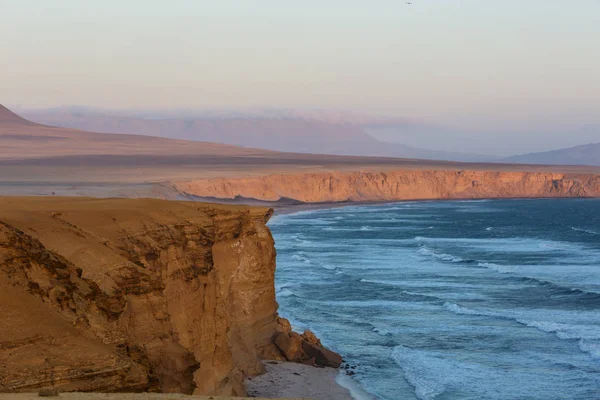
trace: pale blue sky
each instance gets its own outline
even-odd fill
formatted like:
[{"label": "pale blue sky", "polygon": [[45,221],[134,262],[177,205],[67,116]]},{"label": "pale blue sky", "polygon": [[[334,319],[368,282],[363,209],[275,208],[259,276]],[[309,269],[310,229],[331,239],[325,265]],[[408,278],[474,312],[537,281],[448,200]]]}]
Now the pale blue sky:
[{"label": "pale blue sky", "polygon": [[37,107],[78,104],[111,108],[332,108],[385,113],[456,127],[482,129],[571,129],[600,122],[600,0],[413,0],[410,6],[403,1],[279,0],[158,1],[148,0],[0,0],[0,103]]}]

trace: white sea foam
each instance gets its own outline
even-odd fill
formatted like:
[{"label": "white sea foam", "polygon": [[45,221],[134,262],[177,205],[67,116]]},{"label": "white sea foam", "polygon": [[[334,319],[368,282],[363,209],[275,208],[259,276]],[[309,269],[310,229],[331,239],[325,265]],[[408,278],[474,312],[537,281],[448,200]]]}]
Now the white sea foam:
[{"label": "white sea foam", "polygon": [[326,218],[313,218],[309,219],[303,218],[291,218],[287,220],[286,221],[288,226],[297,225],[308,225],[317,226],[326,225],[330,225],[334,223],[334,221]]},{"label": "white sea foam", "polygon": [[518,322],[527,326],[534,327],[544,332],[550,333],[554,333],[558,338],[567,340],[572,339],[600,340],[600,326],[586,325],[574,325],[556,322],[554,321],[541,321],[517,319]]},{"label": "white sea foam", "polygon": [[[447,287],[451,289],[459,289],[452,292],[444,293],[443,298],[438,296],[434,296],[429,292],[424,292],[402,291],[402,293],[413,296],[430,297],[436,298],[440,300],[452,300],[456,301],[475,300],[485,300],[489,298],[489,297],[478,292],[471,292],[460,290],[463,287],[459,286],[454,286],[448,285]],[[476,289],[481,289],[481,286]],[[439,287],[443,287],[441,284]],[[464,287],[468,289],[468,286]]]},{"label": "white sea foam", "polygon": [[417,252],[419,255],[423,256],[432,257],[445,261],[453,262],[455,263],[464,261],[461,257],[455,256],[449,254],[443,253],[438,253],[426,247],[421,247]]},{"label": "white sea foam", "polygon": [[418,242],[440,244],[449,244],[461,248],[477,248],[482,250],[495,251],[509,251],[512,253],[540,253],[552,251],[561,252],[568,252],[574,254],[584,251],[590,251],[591,249],[576,243],[543,239],[515,237],[509,238],[494,238],[496,239],[484,238],[454,237],[431,237],[417,236],[413,239]]},{"label": "white sea foam", "polygon": [[596,360],[600,360],[600,342],[581,339],[578,343],[580,350],[586,353],[590,354],[591,357]]},{"label": "white sea foam", "polygon": [[286,297],[295,296],[295,293],[292,291],[288,289],[284,289],[277,293],[278,298],[279,297]]},{"label": "white sea foam", "polygon": [[[359,282],[379,284],[382,285],[406,288],[420,288],[424,289],[429,288],[448,288],[463,289],[467,288],[472,289],[481,288],[483,285],[450,281],[435,281],[431,280],[417,281],[391,281],[375,279],[368,279],[362,278]],[[412,294],[417,295],[426,295],[424,294],[419,294],[406,291],[403,292],[410,295]],[[433,294],[429,292],[428,296],[432,296]]]},{"label": "white sea foam", "polygon": [[315,265],[322,268],[326,270],[338,270],[338,268],[334,265],[328,263],[324,263],[310,259],[304,252],[300,252],[293,254],[290,258],[291,260],[301,262],[306,264],[310,264]]},{"label": "white sea foam", "polygon": [[539,373],[522,369],[516,371],[512,371],[501,368],[491,368],[485,363],[467,361],[470,357],[456,357],[451,352],[414,349],[399,345],[392,350],[391,357],[402,370],[406,379],[414,388],[416,397],[421,400],[433,400],[439,398],[458,398],[481,399],[485,398],[504,399],[522,398],[524,387],[533,388],[541,398],[552,398],[552,388],[542,387],[536,382],[538,378],[548,378],[547,374],[551,375],[551,379],[560,379],[562,375],[551,372]]},{"label": "white sea foam", "polygon": [[290,238],[291,239],[295,242],[301,245],[305,245],[310,243],[310,241],[305,238],[302,234],[297,234],[295,235],[291,235]]},{"label": "white sea foam", "polygon": [[299,253],[293,254],[290,258],[295,261],[299,261],[309,264],[307,263],[311,263],[310,259],[303,253],[301,252]]},{"label": "white sea foam", "polygon": [[[385,231],[413,231],[416,229],[422,229],[420,228],[416,228],[413,226],[404,225],[390,226],[378,226],[376,227],[367,225],[363,225],[357,230],[366,232]],[[322,228],[324,231],[335,232],[354,232],[358,229],[354,227],[335,227],[330,226]]]},{"label": "white sea foam", "polygon": [[[577,265],[579,264],[563,265],[558,264],[552,265],[500,265],[495,263],[485,262],[479,262],[477,266],[490,269],[503,274],[511,274],[522,278],[529,279],[543,283],[550,283],[572,291],[579,290],[590,293],[600,293],[600,279],[595,265]],[[596,258],[589,256],[589,262],[595,262]]]},{"label": "white sea foam", "polygon": [[539,242],[538,246],[543,249],[556,250],[574,250],[579,247],[569,243],[545,240]]},{"label": "white sea foam", "polygon": [[444,392],[448,383],[448,378],[444,373],[444,368],[447,364],[446,360],[428,355],[420,351],[410,349],[404,346],[396,346],[392,352],[392,357],[402,370],[407,380],[415,389],[415,393],[418,398],[422,400],[433,400]]},{"label": "white sea foam", "polygon": [[493,263],[483,262],[476,264],[480,267],[491,269],[498,272],[505,274],[513,273],[518,271],[520,269],[519,268],[515,266],[505,265],[500,265]]},{"label": "white sea foam", "polygon": [[275,215],[270,218],[267,224],[269,226],[274,227],[272,226],[277,226],[285,223],[286,219],[285,216],[281,215]]},{"label": "white sea foam", "polygon": [[443,308],[456,314],[463,315],[489,316],[496,316],[495,314],[491,313],[482,312],[470,309],[466,307],[463,307],[457,304],[449,302],[445,302],[447,303],[444,303]]},{"label": "white sea foam", "polygon": [[[555,321],[541,320],[532,320],[520,318],[517,313],[511,312],[498,312],[487,310],[476,310],[461,306],[447,301],[443,306],[445,309],[459,315],[467,315],[493,317],[513,320],[520,324],[537,329],[543,332],[555,334],[559,339],[566,340],[580,339],[581,340],[600,340],[600,326],[596,325],[569,324]],[[583,350],[587,352],[591,351]]]},{"label": "white sea foam", "polygon": [[391,334],[391,332],[390,331],[386,329],[380,328],[375,327],[374,329],[373,327],[373,332],[374,332],[380,335],[381,336],[390,336]]},{"label": "white sea foam", "polygon": [[587,233],[593,235],[600,235],[600,233],[597,232],[592,230],[584,229],[575,227],[571,227],[572,230]]},{"label": "white sea foam", "polygon": [[277,284],[277,282],[275,286],[276,292],[278,292],[284,289],[289,288],[294,286],[295,285],[291,283]]},{"label": "white sea foam", "polygon": [[340,371],[336,378],[336,382],[341,386],[345,388],[349,391],[351,395],[354,400],[374,400],[374,398],[369,394],[355,381],[343,371]]},{"label": "white sea foam", "polygon": [[403,289],[402,293],[411,296],[430,296],[430,294],[426,294],[415,292],[404,290]]},{"label": "white sea foam", "polygon": [[351,307],[356,308],[371,307],[369,308],[376,307],[387,308],[389,311],[395,308],[402,309],[421,309],[428,305],[421,305],[417,303],[411,302],[407,302],[391,300],[332,300],[330,301],[318,301],[317,303],[330,306],[339,307]]}]

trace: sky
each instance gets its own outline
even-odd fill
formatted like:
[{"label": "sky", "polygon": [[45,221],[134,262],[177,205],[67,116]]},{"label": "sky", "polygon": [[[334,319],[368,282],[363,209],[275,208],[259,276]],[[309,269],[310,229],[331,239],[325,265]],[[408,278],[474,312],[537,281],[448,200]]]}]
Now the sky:
[{"label": "sky", "polygon": [[106,0],[95,2],[76,0],[0,0],[0,103],[30,107],[81,105],[109,108],[196,109],[241,109],[262,108],[331,109],[390,115],[479,133],[482,141],[487,131],[531,134],[531,138],[545,137],[557,146],[566,131],[576,136],[600,124],[600,0],[413,0],[410,5],[400,0],[305,0],[301,1],[273,0],[169,0]]}]

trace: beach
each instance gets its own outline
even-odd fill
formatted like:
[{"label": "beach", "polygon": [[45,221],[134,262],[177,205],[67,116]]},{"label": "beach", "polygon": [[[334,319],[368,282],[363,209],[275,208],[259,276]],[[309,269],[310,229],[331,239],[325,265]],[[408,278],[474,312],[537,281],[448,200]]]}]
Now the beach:
[{"label": "beach", "polygon": [[290,398],[299,397],[317,400],[352,400],[353,398],[349,390],[339,384],[336,380],[341,370],[329,368],[321,368],[295,363],[271,361],[264,362],[266,373],[253,378],[249,378],[245,383],[250,396],[270,398]]}]

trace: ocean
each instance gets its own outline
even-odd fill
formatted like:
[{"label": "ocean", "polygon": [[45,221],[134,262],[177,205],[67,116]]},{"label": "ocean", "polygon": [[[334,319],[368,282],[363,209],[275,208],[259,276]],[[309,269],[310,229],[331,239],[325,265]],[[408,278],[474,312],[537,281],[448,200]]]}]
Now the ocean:
[{"label": "ocean", "polygon": [[439,201],[401,203],[326,209],[276,216],[268,223],[276,240],[277,256],[276,289],[281,315],[289,319],[297,330],[311,329],[321,338],[324,344],[341,353],[347,362],[357,367],[352,379],[374,398],[394,400],[403,399],[600,399],[600,199],[537,199],[530,200]]}]

